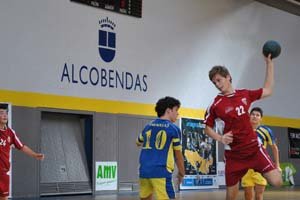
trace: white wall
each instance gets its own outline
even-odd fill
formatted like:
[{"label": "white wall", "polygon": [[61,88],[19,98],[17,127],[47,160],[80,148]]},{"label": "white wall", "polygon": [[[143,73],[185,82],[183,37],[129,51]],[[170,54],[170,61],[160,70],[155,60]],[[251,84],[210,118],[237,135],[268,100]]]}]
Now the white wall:
[{"label": "white wall", "polygon": [[[67,0],[10,0],[0,2],[0,22],[1,26],[0,49],[1,70],[0,77],[0,89],[16,91],[24,91],[80,97],[148,103],[155,103],[158,98],[167,95],[178,97],[181,101],[184,107],[205,109],[218,92],[208,79],[208,72],[213,65],[220,64],[227,66],[231,70],[234,86],[256,88],[262,86],[265,72],[264,61],[261,55],[261,47],[265,41],[271,39],[279,41],[282,46],[282,54],[275,60],[276,68],[275,75],[276,83],[273,97],[256,104],[264,107],[266,115],[294,118],[300,118],[300,107],[297,100],[299,97],[298,74],[300,74],[300,39],[300,17],[296,16],[251,0],[143,0],[143,18],[136,18],[71,2]],[[78,77],[79,68],[84,65],[91,69],[92,67],[115,70],[119,72],[126,71],[136,75],[147,75],[147,92],[116,88],[104,87],[100,85],[60,82],[65,62],[70,68],[73,63]],[[116,56],[112,62],[106,63],[100,59],[98,51],[98,40],[99,20],[108,17],[116,24],[115,31],[117,39]]]}]

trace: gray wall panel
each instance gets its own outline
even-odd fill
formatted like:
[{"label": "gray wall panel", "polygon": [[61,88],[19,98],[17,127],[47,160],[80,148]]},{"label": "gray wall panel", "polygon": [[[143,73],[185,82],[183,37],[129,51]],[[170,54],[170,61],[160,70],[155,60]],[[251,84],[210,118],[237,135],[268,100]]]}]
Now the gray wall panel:
[{"label": "gray wall panel", "polygon": [[[26,197],[39,196],[39,161],[33,158],[29,157],[21,152],[13,150],[12,159],[12,196],[15,197]],[[31,108],[27,108],[23,107],[13,106],[12,111],[12,128],[16,131],[22,142],[28,146],[35,151],[39,151],[40,137],[40,112]]]},{"label": "gray wall panel", "polygon": [[117,116],[112,114],[108,114],[96,113],[94,116],[94,124],[93,147],[93,193],[95,194],[106,193],[112,193],[114,192],[99,191],[95,192],[95,162],[100,161],[117,161]]},{"label": "gray wall panel", "polygon": [[146,119],[140,116],[119,116],[118,119],[118,142],[119,140],[118,149],[119,173],[119,182],[127,182],[134,183],[138,182],[138,171],[139,163],[138,159],[139,159],[140,148],[136,146],[135,141],[138,135],[142,130],[146,124],[153,119]]},{"label": "gray wall panel", "polygon": [[95,113],[94,126],[94,160],[97,161],[117,161],[117,122],[116,118],[117,119],[116,115],[108,114],[103,114],[97,113],[96,115]]},{"label": "gray wall panel", "polygon": [[135,117],[121,116],[119,117],[118,118],[118,151],[119,173],[119,182],[137,182],[138,174],[138,161],[139,149],[135,144],[135,139],[138,134],[140,131],[138,126],[139,122],[139,119]]}]

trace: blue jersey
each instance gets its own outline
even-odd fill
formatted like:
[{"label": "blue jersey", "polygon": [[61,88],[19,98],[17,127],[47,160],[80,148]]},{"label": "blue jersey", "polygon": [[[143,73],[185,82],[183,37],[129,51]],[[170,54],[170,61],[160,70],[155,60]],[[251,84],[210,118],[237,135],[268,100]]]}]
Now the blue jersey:
[{"label": "blue jersey", "polygon": [[256,128],[256,132],[258,137],[259,142],[263,145],[264,148],[267,148],[267,145],[274,145],[275,143],[275,138],[272,131],[269,127],[261,125],[262,126],[260,126]]},{"label": "blue jersey", "polygon": [[179,128],[169,120],[157,119],[146,125],[143,131],[139,135],[136,142],[142,145],[142,148],[139,161],[140,165],[139,174],[140,178],[158,178],[171,177],[174,169],[174,150],[178,150],[181,151],[181,133]]}]

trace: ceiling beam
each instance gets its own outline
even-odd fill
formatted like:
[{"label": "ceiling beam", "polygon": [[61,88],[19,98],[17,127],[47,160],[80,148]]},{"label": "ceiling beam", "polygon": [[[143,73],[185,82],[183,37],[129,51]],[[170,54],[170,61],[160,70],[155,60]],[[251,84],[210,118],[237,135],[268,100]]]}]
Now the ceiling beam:
[{"label": "ceiling beam", "polygon": [[255,0],[262,3],[276,8],[290,13],[296,15],[300,16],[300,0]]}]

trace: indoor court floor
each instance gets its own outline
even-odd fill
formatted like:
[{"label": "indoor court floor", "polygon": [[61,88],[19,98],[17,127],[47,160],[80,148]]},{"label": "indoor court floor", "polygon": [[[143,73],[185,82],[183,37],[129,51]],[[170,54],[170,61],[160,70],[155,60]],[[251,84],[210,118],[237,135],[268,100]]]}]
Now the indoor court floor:
[{"label": "indoor court floor", "polygon": [[[83,195],[63,196],[47,197],[43,197],[36,199],[29,199],[31,200],[139,200],[137,193],[133,193],[129,192],[130,193],[123,193],[116,195],[98,195],[94,196],[90,195]],[[182,200],[225,200],[225,193],[226,193],[225,189],[213,189],[211,190],[194,190],[182,191],[179,193],[177,193],[177,198],[175,199]],[[285,187],[276,189],[271,188],[266,190],[264,196],[264,200],[300,200],[300,186],[296,187]],[[242,190],[240,190],[238,200],[242,200],[244,199]],[[29,200],[28,198],[24,199],[25,200]]]}]

